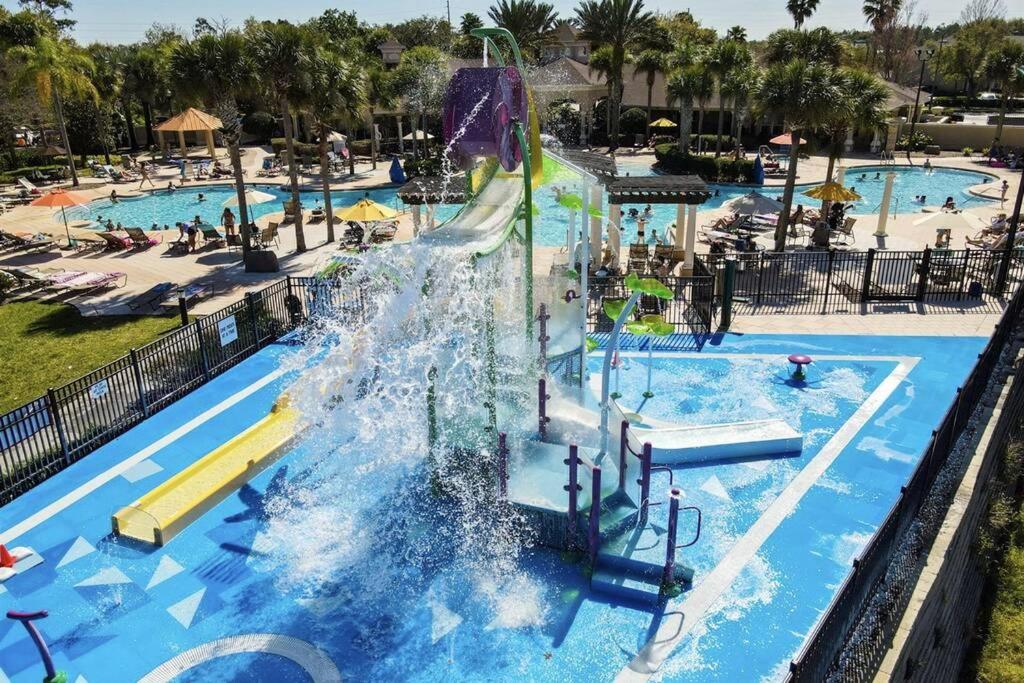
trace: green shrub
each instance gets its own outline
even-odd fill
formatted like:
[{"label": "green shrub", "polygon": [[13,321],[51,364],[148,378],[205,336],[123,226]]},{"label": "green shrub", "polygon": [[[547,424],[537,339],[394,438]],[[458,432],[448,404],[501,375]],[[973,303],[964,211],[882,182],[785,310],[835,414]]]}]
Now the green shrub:
[{"label": "green shrub", "polygon": [[367,139],[368,140],[354,140],[349,143],[349,146],[352,152],[357,156],[363,156],[368,157],[372,154],[371,144],[371,140]]},{"label": "green shrub", "polygon": [[964,157],[968,157],[972,156],[973,152],[972,148],[968,146],[963,148],[962,153]]},{"label": "green shrub", "polygon": [[[256,111],[246,116],[243,120],[242,126],[244,132],[257,138],[261,141],[270,140],[277,128],[277,122],[275,117],[270,113],[263,111]],[[284,138],[280,138],[282,146],[284,142]]]},{"label": "green shrub", "polygon": [[620,117],[620,135],[625,135],[629,136],[637,134],[643,134],[646,130],[646,114],[644,110],[637,107],[633,107],[623,111]]},{"label": "green shrub", "polygon": [[[319,150],[317,144],[294,141],[294,149],[297,161],[305,157],[312,157],[314,160],[319,158]],[[272,138],[271,143],[272,149],[275,155],[279,157],[282,161],[286,161],[286,143],[285,138]]]},{"label": "green shrub", "polygon": [[660,169],[671,174],[696,174],[706,181],[713,182],[734,182],[749,183],[753,182],[754,161],[747,159],[734,159],[730,156],[715,157],[708,155],[697,155],[680,152],[676,143],[667,143],[654,147],[657,163]]}]

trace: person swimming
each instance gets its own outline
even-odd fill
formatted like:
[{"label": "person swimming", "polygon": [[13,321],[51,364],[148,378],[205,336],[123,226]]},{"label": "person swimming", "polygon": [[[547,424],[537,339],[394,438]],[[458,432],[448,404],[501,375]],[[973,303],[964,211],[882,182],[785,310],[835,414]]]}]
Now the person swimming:
[{"label": "person swimming", "polygon": [[203,193],[199,193],[197,199],[197,201],[202,202],[206,201],[206,197]]},{"label": "person swimming", "polygon": [[881,179],[881,175],[880,172],[876,172],[874,179],[876,180],[880,180]]}]

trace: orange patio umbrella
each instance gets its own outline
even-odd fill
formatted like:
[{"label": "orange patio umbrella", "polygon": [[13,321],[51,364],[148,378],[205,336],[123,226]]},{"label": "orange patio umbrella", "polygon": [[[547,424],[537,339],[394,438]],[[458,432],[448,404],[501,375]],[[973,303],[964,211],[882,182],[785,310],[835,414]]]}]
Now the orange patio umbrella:
[{"label": "orange patio umbrella", "polygon": [[29,204],[33,206],[52,207],[60,207],[67,234],[69,247],[72,243],[65,208],[69,206],[79,206],[88,204],[91,200],[81,193],[57,189],[39,197]]},{"label": "orange patio umbrella", "polygon": [[[786,132],[770,139],[768,143],[778,145],[792,145],[792,133]],[[800,137],[799,144],[802,145],[807,144],[806,140]]]}]

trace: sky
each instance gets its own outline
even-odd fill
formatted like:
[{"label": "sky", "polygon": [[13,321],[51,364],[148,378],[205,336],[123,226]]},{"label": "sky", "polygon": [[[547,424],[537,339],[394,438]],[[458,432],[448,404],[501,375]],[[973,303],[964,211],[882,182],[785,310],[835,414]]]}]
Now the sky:
[{"label": "sky", "polygon": [[[355,11],[361,19],[370,23],[390,23],[425,14],[444,16],[446,12],[445,0],[394,0],[378,5],[374,3],[332,0],[190,0],[73,0],[75,8],[71,16],[79,22],[73,36],[82,43],[97,42],[130,43],[141,39],[147,27],[154,22],[174,24],[187,31],[199,15],[211,19],[227,19],[231,25],[240,25],[246,18],[304,20],[317,15],[331,7]],[[791,26],[791,20],[785,10],[785,0],[647,0],[647,8],[658,11],[679,11],[688,8],[702,24],[723,32],[732,25],[740,24],[746,27],[750,38],[759,39],[778,28]],[[859,0],[822,0],[808,27],[826,25],[836,30],[866,28]],[[930,25],[954,22],[959,15],[961,3],[950,0],[917,0],[917,8],[926,14]],[[450,0],[453,23],[463,12],[474,12],[485,18],[491,0]],[[552,0],[561,16],[572,16],[578,3],[574,0]],[[0,5],[10,9],[17,8],[17,0],[0,0]]]}]

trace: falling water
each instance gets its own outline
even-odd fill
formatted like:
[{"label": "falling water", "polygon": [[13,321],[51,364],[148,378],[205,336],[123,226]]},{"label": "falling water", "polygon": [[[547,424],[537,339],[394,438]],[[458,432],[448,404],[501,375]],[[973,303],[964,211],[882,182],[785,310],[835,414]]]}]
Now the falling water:
[{"label": "falling water", "polygon": [[[537,594],[523,588],[531,581],[517,570],[518,553],[525,542],[512,517],[494,504],[494,425],[515,430],[517,416],[529,415],[528,400],[534,389],[533,350],[524,333],[519,247],[511,242],[487,259],[472,260],[469,253],[480,245],[445,247],[414,243],[366,253],[364,262],[342,286],[363,288],[368,311],[365,322],[350,324],[343,305],[320,314],[302,350],[287,361],[302,377],[286,390],[307,424],[294,476],[270,502],[265,546],[283,589],[320,597],[345,584],[347,600],[366,600],[367,611],[378,609],[383,597],[389,606],[423,604],[423,582],[441,566],[450,581],[472,586],[478,599],[490,605],[499,621],[543,618],[539,602],[520,616],[505,614],[511,593]],[[433,377],[436,388],[436,442],[431,449],[427,402]],[[310,354],[317,354],[315,365],[308,367]]]}]

